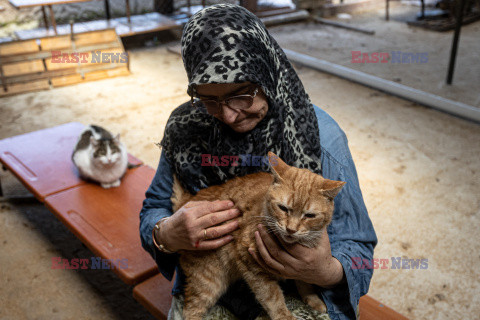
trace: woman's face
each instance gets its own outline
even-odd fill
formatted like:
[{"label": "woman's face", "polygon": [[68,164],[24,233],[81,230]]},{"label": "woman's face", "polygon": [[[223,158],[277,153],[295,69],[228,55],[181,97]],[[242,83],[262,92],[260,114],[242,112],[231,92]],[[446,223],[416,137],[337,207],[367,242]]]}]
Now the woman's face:
[{"label": "woman's face", "polygon": [[[220,108],[218,112],[213,113],[211,110],[207,109],[207,112],[230,127],[235,131],[241,133],[252,130],[265,116],[268,110],[268,101],[260,86],[258,92],[253,100],[253,103],[250,108],[242,110],[233,109],[224,104],[220,104]],[[239,84],[208,84],[198,85],[196,88],[197,97],[201,99],[219,99],[223,100],[232,96],[247,94],[251,95],[254,87],[251,83],[246,82]]]}]

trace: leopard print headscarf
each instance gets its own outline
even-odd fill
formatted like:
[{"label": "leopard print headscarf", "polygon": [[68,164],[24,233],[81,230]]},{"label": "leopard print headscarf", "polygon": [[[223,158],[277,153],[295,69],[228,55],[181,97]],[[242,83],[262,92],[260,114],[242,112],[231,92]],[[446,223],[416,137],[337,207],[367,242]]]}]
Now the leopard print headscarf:
[{"label": "leopard print headscarf", "polygon": [[255,172],[269,170],[268,165],[256,166],[201,166],[201,154],[221,155],[243,155],[266,156],[268,151],[272,151],[288,164],[300,168],[307,168],[317,173],[321,173],[320,162],[320,141],[317,121],[313,107],[301,82],[282,49],[270,35],[263,24],[258,18],[243,7],[227,4],[221,4],[205,8],[193,15],[184,28],[181,42],[183,59],[189,82],[187,93],[193,97],[197,85],[212,83],[238,83],[249,82],[259,85],[267,96],[269,109],[265,117],[251,131],[244,133],[237,133],[201,108],[197,108],[187,103],[176,109],[167,122],[164,137],[161,143],[175,173],[184,186],[192,193],[211,185],[220,184],[231,178]]}]

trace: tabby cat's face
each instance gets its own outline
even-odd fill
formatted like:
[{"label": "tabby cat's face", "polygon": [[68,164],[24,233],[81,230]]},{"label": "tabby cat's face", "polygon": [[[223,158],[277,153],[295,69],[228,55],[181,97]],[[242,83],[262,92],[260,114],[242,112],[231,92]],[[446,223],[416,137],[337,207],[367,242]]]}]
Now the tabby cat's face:
[{"label": "tabby cat's face", "polygon": [[282,162],[278,166],[273,168],[274,181],[267,195],[266,209],[266,227],[287,243],[300,243],[308,247],[315,247],[324,229],[331,222],[334,206],[333,199],[345,183],[340,181],[334,181],[326,179],[308,170],[291,167]]},{"label": "tabby cat's face", "polygon": [[91,141],[93,149],[93,153],[92,157],[95,162],[100,163],[105,166],[109,166],[113,165],[121,159],[121,151],[118,145],[118,138],[109,139],[97,140],[92,137]]}]

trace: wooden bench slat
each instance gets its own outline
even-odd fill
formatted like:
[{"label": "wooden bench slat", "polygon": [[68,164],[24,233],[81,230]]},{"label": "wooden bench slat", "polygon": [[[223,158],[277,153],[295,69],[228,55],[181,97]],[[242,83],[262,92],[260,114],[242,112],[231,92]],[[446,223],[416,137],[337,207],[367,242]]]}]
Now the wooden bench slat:
[{"label": "wooden bench slat", "polygon": [[365,294],[360,300],[359,308],[360,314],[360,320],[407,320],[409,319],[399,313],[369,296]]},{"label": "wooden bench slat", "polygon": [[149,311],[152,315],[161,320],[166,320],[168,315],[172,299],[171,292],[173,285],[173,283],[165,279],[162,274],[157,274],[157,275],[135,286],[133,290],[133,297]]},{"label": "wooden bench slat", "polygon": [[47,79],[43,79],[41,80],[31,81],[27,83],[21,83],[8,85],[8,87],[7,91],[2,87],[0,87],[0,97],[16,94],[20,93],[31,92],[33,91],[49,89],[50,87],[49,81]]},{"label": "wooden bench slat", "polygon": [[0,46],[0,56],[8,55],[12,55],[26,53],[31,53],[39,51],[39,47],[35,38],[31,40],[16,41],[1,43]]},{"label": "wooden bench slat", "polygon": [[154,261],[148,253],[142,248],[139,233],[139,215],[146,191],[156,171],[148,166],[143,166],[127,171],[119,187],[107,189],[103,189],[100,185],[91,183],[81,185],[46,197],[45,204],[90,250],[100,257],[118,262],[127,261],[128,268],[116,268],[112,270],[127,284],[136,284],[158,273],[158,269]]},{"label": "wooden bench slat", "polygon": [[41,59],[36,60],[19,62],[1,66],[3,69],[3,73],[4,77],[14,76],[32,73],[41,72],[45,71],[45,68]]},{"label": "wooden bench slat", "polygon": [[71,48],[72,46],[71,36],[69,35],[59,35],[61,36],[51,37],[40,38],[40,43],[41,49],[45,51],[62,49]]},{"label": "wooden bench slat", "polygon": [[74,42],[76,46],[83,46],[101,43],[118,41],[117,40],[118,37],[114,29],[109,29],[105,30],[92,32],[79,33],[74,35]]}]

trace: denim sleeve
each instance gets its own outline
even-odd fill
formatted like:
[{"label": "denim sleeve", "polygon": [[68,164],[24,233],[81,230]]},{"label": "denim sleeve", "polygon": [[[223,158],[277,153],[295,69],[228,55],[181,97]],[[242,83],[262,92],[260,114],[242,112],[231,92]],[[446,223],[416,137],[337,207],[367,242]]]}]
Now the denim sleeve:
[{"label": "denim sleeve", "polygon": [[173,178],[171,168],[169,163],[162,151],[158,167],[155,175],[145,195],[146,197],[143,202],[143,206],[140,213],[140,234],[142,246],[153,258],[156,262],[161,273],[171,282],[178,260],[178,254],[167,254],[158,250],[153,243],[152,232],[155,224],[162,218],[172,215],[172,205],[170,199],[172,192]]},{"label": "denim sleeve", "polygon": [[349,150],[346,136],[334,120],[329,117],[325,112],[316,109],[319,122],[320,135],[322,151],[322,170],[325,178],[347,182],[335,199],[335,208],[331,223],[327,229],[330,241],[332,254],[342,264],[346,279],[345,282],[329,290],[320,290],[332,320],[343,319],[355,319],[359,300],[361,296],[365,295],[368,291],[373,270],[356,268],[352,263],[352,259],[362,258],[372,261],[373,257],[373,250],[377,242],[377,238],[366,208],[363,199],[354,163]]}]

